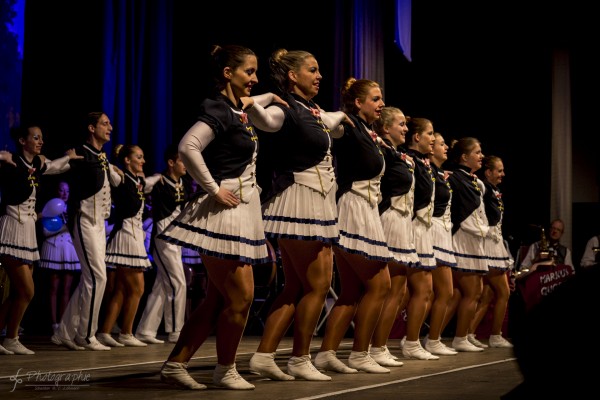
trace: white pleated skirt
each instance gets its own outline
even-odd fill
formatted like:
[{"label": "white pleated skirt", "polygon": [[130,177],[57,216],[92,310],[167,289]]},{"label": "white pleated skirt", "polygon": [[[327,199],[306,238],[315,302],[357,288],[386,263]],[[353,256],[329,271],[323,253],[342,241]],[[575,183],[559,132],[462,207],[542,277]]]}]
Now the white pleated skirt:
[{"label": "white pleated skirt", "polygon": [[[35,218],[28,215],[24,215],[18,220],[12,213],[8,212],[0,218],[0,255],[4,255],[15,259],[27,264],[32,264],[40,259],[36,236]],[[19,206],[9,206],[6,208],[15,208]]]},{"label": "white pleated skirt", "polygon": [[110,240],[107,244],[106,255],[105,259],[107,266],[116,266],[129,268],[144,269],[150,268],[152,265],[147,252],[145,244],[146,233],[143,228],[140,211],[136,216],[124,220],[121,228]]},{"label": "white pleated skirt", "polygon": [[214,197],[207,194],[190,201],[179,216],[158,236],[162,239],[196,251],[200,254],[230,260],[236,260],[248,264],[261,264],[269,261],[263,222],[261,217],[260,200],[257,191],[250,198],[248,203],[241,202],[238,206],[231,208],[219,203]]},{"label": "white pleated skirt", "polygon": [[337,243],[339,236],[337,221],[337,208],[335,202],[336,185],[325,195],[305,185],[294,183],[265,204],[262,208],[266,234],[269,238],[276,239],[280,238],[313,241],[320,241],[326,243]]},{"label": "white pleated skirt", "polygon": [[487,263],[488,259],[485,255],[484,239],[465,232],[462,228],[460,228],[453,236],[453,247],[457,264],[454,268],[460,271],[467,272],[487,273],[488,269]]},{"label": "white pleated skirt", "polygon": [[503,242],[503,241],[496,242],[490,238],[486,238],[484,242],[485,253],[488,258],[488,269],[497,269],[506,271],[512,268],[513,264],[513,260],[510,256]]},{"label": "white pleated skirt", "polygon": [[410,213],[404,215],[397,210],[389,207],[381,216],[381,220],[384,233],[387,240],[388,247],[392,255],[395,262],[412,267],[419,263],[419,259],[416,252],[412,222]]},{"label": "white pleated skirt", "polygon": [[342,195],[338,202],[338,225],[340,233],[340,237],[338,247],[349,253],[362,255],[368,259],[388,262],[394,259],[388,247],[377,205],[371,206],[364,198],[350,191]]},{"label": "white pleated skirt", "polygon": [[80,263],[75,249],[71,235],[69,232],[63,232],[56,235],[49,237],[43,242],[40,253],[39,267],[55,270],[76,271],[81,271]]},{"label": "white pleated skirt", "polygon": [[414,218],[412,221],[415,240],[415,246],[419,260],[419,264],[414,267],[427,270],[432,270],[436,268],[437,264],[434,256],[433,243],[433,233],[431,227],[426,224],[418,218]]},{"label": "white pleated skirt", "polygon": [[452,242],[451,224],[449,221],[443,222],[445,221],[441,218],[432,217],[432,227],[431,227],[433,239],[433,245],[434,257],[438,266],[443,266],[456,267],[457,265]]}]

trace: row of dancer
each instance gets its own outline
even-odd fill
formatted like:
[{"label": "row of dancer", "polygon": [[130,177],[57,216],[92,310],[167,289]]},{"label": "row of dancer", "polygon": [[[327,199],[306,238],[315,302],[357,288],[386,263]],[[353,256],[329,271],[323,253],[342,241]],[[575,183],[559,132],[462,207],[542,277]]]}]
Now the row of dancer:
[{"label": "row of dancer", "polygon": [[[371,358],[368,348],[391,284],[387,264],[392,259],[378,214],[379,181],[385,170],[382,153],[369,128],[379,117],[384,104],[380,88],[372,81],[349,79],[344,91],[344,108],[346,112],[324,113],[311,100],[318,91],[321,78],[315,58],[306,52],[280,52],[271,59],[273,75],[278,78],[283,99],[271,94],[249,98],[250,89],[256,81],[257,59],[251,51],[235,47],[215,48],[215,76],[219,83],[216,101],[205,101],[202,119],[185,136],[179,146],[181,155],[192,176],[208,192],[189,204],[179,218],[175,219],[159,237],[183,246],[199,248],[209,275],[208,297],[185,325],[179,340],[161,371],[162,379],[190,388],[202,388],[186,372],[187,362],[216,325],[218,341],[218,364],[214,377],[215,384],[234,389],[254,388],[236,373],[235,352],[245,324],[251,299],[251,264],[267,261],[264,232],[279,240],[286,277],[286,288],[268,316],[265,334],[276,347],[291,322],[295,321],[294,348],[284,379],[296,378],[325,380],[332,379],[317,370],[310,361],[309,346],[331,279],[334,250],[339,264],[343,258],[342,293],[328,321],[326,337],[315,362],[322,369],[348,368],[344,372],[390,372]],[[274,188],[265,208],[263,227],[256,187],[256,164],[257,136],[247,117],[264,131],[281,131],[276,140],[295,147],[302,143],[307,151],[290,158],[288,154],[277,157]],[[347,153],[355,143],[362,149],[361,158],[369,168],[357,171],[356,163],[343,163],[346,170],[337,181],[333,166],[332,137],[341,138],[336,157],[343,158],[344,142]],[[334,354],[352,319],[357,323],[350,366],[346,367]],[[274,364],[273,353],[257,351],[250,368],[267,375],[279,368]],[[362,232],[362,222],[354,216],[371,216],[368,233]],[[291,207],[300,204],[320,204],[317,215],[311,210]],[[289,280],[289,291],[297,297],[285,300]],[[349,212],[339,213],[336,201]],[[274,100],[278,103],[275,107],[262,108]],[[256,220],[256,224],[248,224],[250,215]],[[337,216],[344,214],[345,220],[340,219],[338,229]],[[242,151],[232,151],[232,143]],[[309,198],[315,201],[292,201]],[[426,211],[420,219],[427,221]],[[355,263],[366,269],[355,268]]]},{"label": "row of dancer", "polygon": [[[261,343],[250,361],[251,370],[275,380],[331,380],[321,370],[348,373],[363,371],[377,373],[390,372],[371,357],[369,347],[391,285],[388,263],[393,259],[379,216],[380,182],[386,168],[381,143],[369,128],[380,116],[384,105],[381,88],[373,81],[348,79],[342,94],[343,112],[324,112],[314,102],[321,78],[316,59],[308,52],[279,50],[269,59],[272,75],[280,90],[279,97],[270,93],[250,98],[250,90],[256,82],[257,58],[251,50],[234,46],[214,48],[215,76],[218,83],[216,96],[203,103],[200,119],[186,134],[179,145],[179,150],[193,178],[198,181],[207,193],[188,206],[160,237],[184,246],[197,245],[207,267],[209,282],[207,298],[186,323],[178,342],[161,370],[161,379],[191,389],[204,389],[186,371],[188,361],[216,326],[218,364],[213,377],[214,383],[233,389],[251,389],[255,387],[236,373],[235,353],[244,328],[251,299],[250,264],[264,261],[265,234],[279,242],[285,276],[284,289],[275,301],[268,315]],[[433,240],[427,237],[433,205],[433,174],[427,156],[433,148],[433,131],[430,122],[427,131],[415,131],[416,143],[422,140],[424,144],[414,150],[415,165],[421,165],[422,208],[417,208],[418,221],[413,223],[414,230],[423,232],[412,247],[417,256],[408,267],[431,282],[428,272],[436,266],[433,254]],[[478,203],[474,210],[465,209],[460,217],[482,224],[475,239],[466,239],[458,249],[466,276],[480,281],[488,267],[483,246],[488,230],[487,221]],[[328,319],[325,337],[313,365],[310,354],[310,342],[331,282],[334,252],[341,279],[341,293]],[[268,147],[280,150],[267,155],[275,170],[269,171],[261,215],[255,170],[268,164],[257,164],[257,135],[250,121],[263,132]],[[274,356],[278,345],[293,320],[294,324],[293,347],[286,374],[275,365]],[[353,347],[347,365],[335,357],[337,349],[352,320],[355,324]],[[477,141],[459,156],[466,175],[472,177],[468,157],[481,165],[482,155]],[[427,305],[421,304],[413,314],[420,328],[426,315]],[[474,205],[473,191],[480,195],[481,189],[470,180],[466,186]],[[415,347],[415,352],[435,358],[431,353]],[[457,190],[463,190],[464,179],[457,178]],[[476,263],[469,259],[478,250]],[[406,264],[406,259],[397,259],[398,264]],[[459,342],[466,343],[466,331]],[[408,343],[419,347],[418,339]],[[264,103],[276,103],[264,109]],[[294,147],[294,152],[280,151]]]},{"label": "row of dancer", "polygon": [[[96,339],[96,334],[113,346],[131,345],[142,346],[144,342],[156,343],[156,331],[164,315],[166,329],[173,343],[184,321],[186,288],[179,246],[174,246],[176,256],[172,257],[167,248],[159,248],[159,273],[142,319],[138,327],[141,341],[133,336],[132,324],[143,290],[143,270],[150,266],[144,245],[141,220],[144,198],[144,189],[155,187],[157,200],[156,217],[158,227],[185,200],[181,178],[186,169],[179,160],[176,146],[166,151],[168,169],[163,173],[143,180],[143,153],[138,146],[117,146],[120,164],[123,170],[111,166],[101,148],[110,138],[112,127],[106,113],[96,112],[88,115],[87,126],[88,134],[84,145],[68,150],[65,157],[52,162],[42,155],[43,135],[39,126],[32,125],[13,130],[14,137],[19,149],[15,156],[8,152],[2,152],[2,237],[0,241],[0,253],[2,266],[10,278],[10,296],[2,305],[1,320],[7,331],[2,354],[35,354],[18,341],[18,327],[34,293],[32,273],[34,263],[50,267],[56,256],[51,250],[61,251],[55,240],[73,241],[75,255],[71,254],[69,259],[61,259],[61,263],[75,264],[84,261],[79,285],[64,311],[61,322],[52,338],[53,342],[74,349],[108,350],[107,346]],[[57,232],[53,228],[49,239],[43,242],[41,260],[36,242],[35,223],[39,216],[36,210],[36,198],[41,175],[63,173],[68,171],[75,180],[71,186],[75,188],[69,200],[69,234],[63,225]],[[96,332],[99,311],[107,278],[106,267],[107,263],[120,275],[114,291],[108,294],[106,317],[101,332]],[[105,221],[114,203],[118,227],[112,229],[107,246]],[[124,326],[117,343],[107,332],[120,314]],[[53,301],[52,312],[59,315]],[[163,273],[169,266],[172,271]],[[161,197],[161,191],[168,194]],[[61,185],[64,193],[66,185]]]}]

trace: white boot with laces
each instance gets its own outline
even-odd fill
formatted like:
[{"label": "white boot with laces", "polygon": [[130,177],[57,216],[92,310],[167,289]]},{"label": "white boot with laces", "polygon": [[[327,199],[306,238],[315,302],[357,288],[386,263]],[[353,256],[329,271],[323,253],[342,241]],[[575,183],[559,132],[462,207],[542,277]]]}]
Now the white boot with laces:
[{"label": "white boot with laces", "polygon": [[35,354],[35,352],[27,348],[19,342],[19,337],[9,339],[11,338],[5,338],[2,344],[5,350],[14,354],[21,355],[31,355]]},{"label": "white boot with laces", "polygon": [[326,351],[322,351],[317,354],[315,358],[314,364],[317,369],[321,371],[331,371],[339,373],[349,374],[358,373],[357,369],[349,367],[337,358],[335,350],[328,350]]},{"label": "white boot with laces", "polygon": [[427,337],[425,339],[425,344],[424,348],[432,354],[437,355],[454,355],[458,354],[458,352],[449,348],[442,343],[440,339],[432,340]]},{"label": "white boot with laces", "polygon": [[238,390],[250,390],[255,389],[254,385],[248,382],[242,377],[241,377],[236,369],[236,363],[229,365],[225,365],[217,364],[213,374],[213,382],[216,386],[227,389]]},{"label": "white boot with laces", "polygon": [[367,351],[351,351],[348,361],[349,366],[352,368],[369,373],[390,373],[390,370],[378,364],[370,355]]},{"label": "white boot with laces", "polygon": [[167,383],[178,386],[185,389],[196,390],[206,389],[208,386],[196,382],[189,374],[187,370],[187,363],[172,362],[166,361],[161,368],[160,377],[161,381]]},{"label": "white boot with laces", "polygon": [[255,352],[249,362],[251,372],[271,379],[272,380],[286,381],[295,379],[294,377],[285,373],[279,368],[275,362],[275,353],[267,353]]},{"label": "white boot with laces", "polygon": [[489,346],[493,348],[511,348],[514,346],[502,336],[502,332],[498,335],[490,335],[489,342]]},{"label": "white boot with laces", "polygon": [[310,354],[298,357],[294,356],[289,359],[287,366],[287,370],[288,374],[296,378],[303,379],[309,381],[329,381],[333,378],[318,371],[312,363]]},{"label": "white boot with laces", "polygon": [[97,333],[96,335],[96,339],[102,344],[106,346],[113,347],[124,347],[125,345],[116,341],[112,336],[111,334],[107,333]]},{"label": "white boot with laces", "polygon": [[379,347],[371,347],[369,353],[372,358],[380,365],[384,367],[398,367],[404,365],[403,362],[397,360],[393,358],[391,354],[387,348],[387,346],[383,346]]},{"label": "white boot with laces", "polygon": [[429,360],[438,360],[439,356],[433,354],[423,348],[419,340],[413,341],[406,340],[404,345],[402,349],[403,356],[410,359]]},{"label": "white boot with laces", "polygon": [[483,348],[488,348],[488,345],[485,344],[476,339],[475,334],[468,334],[467,337],[468,341],[472,344],[478,347]]},{"label": "white boot with laces", "polygon": [[473,344],[468,340],[468,337],[454,337],[452,344],[452,348],[459,352],[480,352],[484,350],[484,349]]}]

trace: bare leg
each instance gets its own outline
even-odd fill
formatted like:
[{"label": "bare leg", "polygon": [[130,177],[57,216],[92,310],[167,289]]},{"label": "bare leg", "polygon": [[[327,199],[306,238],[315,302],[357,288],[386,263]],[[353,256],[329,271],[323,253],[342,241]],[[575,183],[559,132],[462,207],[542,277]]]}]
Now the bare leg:
[{"label": "bare leg", "polygon": [[118,318],[121,311],[125,295],[125,282],[122,282],[121,275],[118,271],[122,267],[117,267],[117,271],[114,272],[114,281],[112,292],[107,300],[105,297],[105,303],[104,318],[101,327],[98,331],[100,333],[105,333],[110,334],[111,331]]},{"label": "bare leg", "polygon": [[319,242],[311,242],[289,241],[282,240],[280,244],[293,261],[293,266],[302,285],[302,294],[296,306],[294,317],[294,341],[292,355],[297,357],[306,355],[310,353],[310,343],[324,304],[326,296],[331,285],[333,270],[333,254],[331,247],[325,246]]},{"label": "bare leg", "polygon": [[406,283],[407,279],[406,272],[406,267],[397,263],[388,263],[390,273],[391,283],[391,289],[387,296],[377,325],[373,334],[372,347],[381,347],[386,345],[398,313],[400,310],[401,304],[406,293]]},{"label": "bare leg", "polygon": [[58,302],[58,306],[57,310],[58,316],[58,321],[61,318],[70,300],[72,283],[74,279],[74,273],[68,271],[64,271],[62,278],[62,291],[60,299]]},{"label": "bare leg", "polygon": [[488,281],[486,276],[484,279],[483,289],[481,297],[477,305],[476,311],[473,320],[470,325],[469,329],[469,333],[475,333],[475,332],[487,313],[491,304],[494,299],[494,291]]},{"label": "bare leg", "polygon": [[453,296],[452,273],[450,267],[444,266],[439,266],[432,272],[434,297],[431,308],[429,323],[429,331],[428,335],[429,339],[436,340],[440,338],[442,333],[442,329],[448,306]]},{"label": "bare leg", "polygon": [[139,303],[144,291],[144,279],[142,270],[130,268],[119,268],[118,271],[119,276],[118,279],[123,283],[124,295],[121,313],[121,333],[126,334],[133,334],[133,323],[138,309]]},{"label": "bare leg", "polygon": [[490,284],[494,290],[495,296],[495,301],[492,324],[491,335],[501,335],[502,326],[504,321],[509,299],[510,293],[508,278],[505,271],[490,271],[489,278]]},{"label": "bare leg", "polygon": [[[367,351],[380,315],[382,308],[391,286],[391,282],[387,264],[377,261],[366,260],[363,256],[348,253],[336,248],[335,251],[337,264],[341,280],[341,293],[330,314],[327,325],[325,336],[320,351],[332,350],[336,351],[354,317],[355,326],[353,346],[353,352],[363,352]],[[350,291],[345,290],[345,285],[349,286]]]},{"label": "bare leg", "polygon": [[408,275],[407,279],[410,287],[411,296],[407,308],[407,328],[406,341],[418,341],[421,328],[425,320],[427,313],[427,307],[429,303],[432,292],[432,276],[430,271],[414,268],[408,268]]},{"label": "bare leg", "polygon": [[249,309],[252,302],[254,284],[252,267],[235,261],[224,260],[203,255],[203,262],[207,270],[209,282],[206,298],[192,314],[184,325],[177,343],[170,354],[168,361],[175,362],[187,363],[216,326],[217,357],[219,365],[230,365],[235,362],[236,354],[247,321]]},{"label": "bare leg", "polygon": [[10,281],[10,294],[3,305],[2,318],[4,318],[2,325],[6,327],[6,338],[12,339],[18,337],[18,330],[24,314],[34,295],[34,285],[32,273],[33,269],[31,265],[23,264],[19,261],[6,257],[1,261]]},{"label": "bare leg", "polygon": [[474,316],[479,299],[480,299],[483,288],[483,281],[482,276],[476,273],[468,273],[460,272],[457,274],[458,278],[458,284],[461,291],[462,297],[457,310],[457,323],[455,337],[466,337],[472,320]]},{"label": "bare leg", "polygon": [[[52,272],[50,275],[49,303],[51,320],[53,325],[58,323],[60,319],[58,311],[58,293],[60,286],[61,280],[59,274],[56,272]],[[64,308],[60,311],[64,310]]]}]

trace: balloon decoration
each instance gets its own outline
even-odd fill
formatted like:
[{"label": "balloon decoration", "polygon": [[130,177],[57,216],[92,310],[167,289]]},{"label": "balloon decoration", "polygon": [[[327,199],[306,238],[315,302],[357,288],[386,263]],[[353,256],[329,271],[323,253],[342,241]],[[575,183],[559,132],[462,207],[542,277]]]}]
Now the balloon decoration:
[{"label": "balloon decoration", "polygon": [[57,216],[53,217],[43,217],[41,220],[43,227],[47,230],[51,232],[55,232],[59,231],[62,227],[64,223],[62,218]]},{"label": "balloon decoration", "polygon": [[60,215],[66,211],[66,204],[62,199],[58,198],[53,198],[47,202],[42,211],[42,216],[48,218],[55,217]]}]

